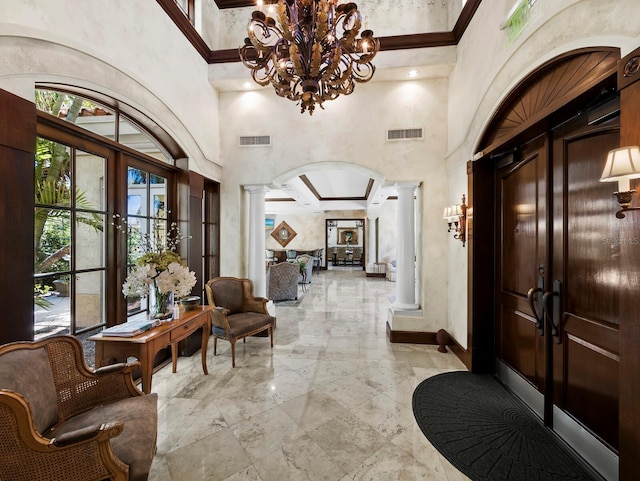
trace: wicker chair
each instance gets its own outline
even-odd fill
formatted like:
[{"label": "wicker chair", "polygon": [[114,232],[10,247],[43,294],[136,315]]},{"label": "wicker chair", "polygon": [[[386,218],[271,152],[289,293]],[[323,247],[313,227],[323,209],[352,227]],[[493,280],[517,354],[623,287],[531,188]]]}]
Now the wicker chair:
[{"label": "wicker chair", "polygon": [[130,480],[143,481],[147,479],[155,451],[157,430],[157,394],[145,395],[135,387],[130,373],[139,368],[139,362],[111,365],[92,371],[85,364],[81,342],[70,336],[56,336],[37,342],[15,342],[0,347],[0,479],[7,481],[59,480],[72,481]]},{"label": "wicker chair", "polygon": [[266,305],[268,300],[262,297],[254,297],[253,284],[251,280],[232,277],[218,277],[208,281],[205,287],[209,304],[217,308],[211,311],[212,327],[212,335],[214,339],[214,355],[217,355],[217,338],[223,339],[231,342],[232,367],[235,367],[235,344],[238,339],[245,339],[249,336],[262,334],[270,337],[271,348],[273,348],[273,330],[275,326],[276,318],[269,315]]}]

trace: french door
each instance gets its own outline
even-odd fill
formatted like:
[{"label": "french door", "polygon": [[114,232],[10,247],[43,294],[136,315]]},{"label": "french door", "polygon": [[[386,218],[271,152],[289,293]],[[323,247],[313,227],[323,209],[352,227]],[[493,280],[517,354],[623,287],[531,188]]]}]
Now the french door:
[{"label": "french door", "polygon": [[553,429],[590,462],[607,479],[617,479],[619,354],[618,339],[619,307],[616,283],[626,267],[619,263],[617,252],[624,241],[618,234],[620,220],[615,217],[616,205],[611,184],[599,182],[607,152],[619,146],[619,128],[617,118],[598,125],[589,125],[584,115],[577,117],[521,145],[516,159],[504,160],[496,168],[496,206],[497,224],[496,263],[497,286],[496,299],[496,353],[499,376],[538,413],[548,427]]}]

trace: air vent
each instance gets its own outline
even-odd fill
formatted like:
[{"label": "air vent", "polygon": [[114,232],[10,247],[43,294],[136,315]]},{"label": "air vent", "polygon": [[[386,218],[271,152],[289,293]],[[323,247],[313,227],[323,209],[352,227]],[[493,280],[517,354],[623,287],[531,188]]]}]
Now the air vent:
[{"label": "air vent", "polygon": [[387,141],[406,140],[417,140],[423,138],[423,128],[415,128],[413,129],[397,129],[387,130]]},{"label": "air vent", "polygon": [[271,146],[271,137],[268,135],[264,135],[260,136],[239,136],[239,146],[243,147],[262,146]]}]

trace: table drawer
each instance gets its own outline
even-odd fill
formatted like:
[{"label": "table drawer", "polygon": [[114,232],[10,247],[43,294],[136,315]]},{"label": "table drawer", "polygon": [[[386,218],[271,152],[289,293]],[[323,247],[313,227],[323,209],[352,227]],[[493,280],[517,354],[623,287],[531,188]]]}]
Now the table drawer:
[{"label": "table drawer", "polygon": [[197,318],[189,321],[171,330],[170,335],[170,342],[172,343],[177,342],[183,339],[195,331],[195,330],[203,325],[201,318]]}]

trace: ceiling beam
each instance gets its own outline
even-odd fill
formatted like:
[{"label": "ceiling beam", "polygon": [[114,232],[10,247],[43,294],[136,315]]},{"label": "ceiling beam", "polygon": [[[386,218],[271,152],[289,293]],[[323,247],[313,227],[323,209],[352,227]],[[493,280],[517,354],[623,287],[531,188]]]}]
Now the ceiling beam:
[{"label": "ceiling beam", "polygon": [[[467,0],[452,31],[448,32],[436,32],[380,37],[380,51],[389,51],[405,49],[425,48],[457,45],[473,17],[482,0]],[[205,60],[210,64],[240,62],[239,52],[237,48],[216,50],[211,50],[184,14],[176,4],[174,0],[156,0]],[[223,9],[245,7],[255,5],[255,0],[215,0],[218,8]]]}]

